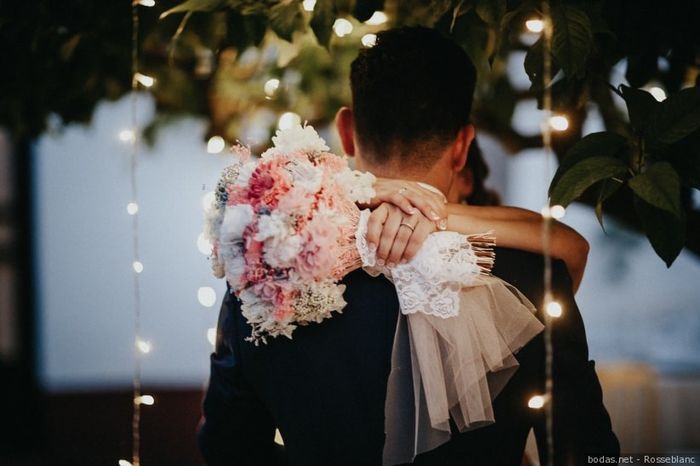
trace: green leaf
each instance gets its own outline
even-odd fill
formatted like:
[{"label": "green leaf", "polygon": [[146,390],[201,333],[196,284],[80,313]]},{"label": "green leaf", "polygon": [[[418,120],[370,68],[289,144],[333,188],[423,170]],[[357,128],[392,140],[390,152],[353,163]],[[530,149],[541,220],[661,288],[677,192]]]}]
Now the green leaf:
[{"label": "green leaf", "polygon": [[567,77],[574,77],[583,78],[586,70],[586,64],[591,50],[593,37],[590,19],[586,13],[575,6],[564,4],[560,4],[552,8],[553,31],[552,46],[552,51]]},{"label": "green leaf", "polygon": [[648,92],[643,90],[621,85],[620,90],[627,106],[631,124],[636,131],[641,135],[646,135],[653,115],[657,112],[661,104]]},{"label": "green leaf", "polygon": [[553,186],[557,184],[562,176],[572,167],[583,160],[587,158],[598,156],[603,156],[617,158],[621,160],[629,147],[626,138],[616,133],[606,131],[587,135],[570,148],[562,160],[556,172],[550,185],[550,194]]},{"label": "green leaf", "polygon": [[582,195],[584,191],[594,184],[602,180],[618,177],[622,177],[626,173],[628,168],[626,164],[616,158],[605,156],[593,156],[585,159],[575,164],[561,175],[556,184],[552,185],[550,191],[551,204],[560,204],[565,207]]},{"label": "green leaf", "polygon": [[605,231],[603,219],[603,206],[604,202],[616,192],[623,184],[621,180],[613,179],[607,179],[600,182],[598,197],[595,208],[595,213],[601,228]]},{"label": "green leaf", "polygon": [[634,195],[634,207],[636,212],[639,217],[645,233],[657,255],[662,258],[669,268],[683,248],[685,239],[685,221],[684,216],[680,218],[666,211],[657,208]]},{"label": "green leaf", "polygon": [[319,44],[328,49],[332,35],[332,29],[335,19],[333,3],[333,0],[317,0],[310,24]]},{"label": "green leaf", "polygon": [[303,10],[300,2],[293,0],[284,0],[271,8],[269,17],[271,29],[281,38],[291,43],[293,33],[297,31],[303,31],[305,28],[305,20]]},{"label": "green leaf", "polygon": [[684,138],[700,128],[700,88],[696,87],[690,87],[670,95],[667,99],[660,103],[658,110],[651,118],[650,131],[653,135],[655,140],[663,144],[672,144]]},{"label": "green leaf", "polygon": [[499,25],[505,14],[506,10],[506,0],[476,0],[475,11],[484,22],[495,27]]},{"label": "green leaf", "polygon": [[655,207],[666,211],[678,217],[681,217],[680,192],[680,180],[678,175],[669,162],[660,162],[652,165],[643,173],[635,176],[629,181],[629,185],[636,195],[648,203]]},{"label": "green leaf", "polygon": [[196,11],[212,11],[222,9],[226,4],[226,0],[186,0],[186,1],[164,12],[160,16],[160,20],[174,13],[178,13]]}]

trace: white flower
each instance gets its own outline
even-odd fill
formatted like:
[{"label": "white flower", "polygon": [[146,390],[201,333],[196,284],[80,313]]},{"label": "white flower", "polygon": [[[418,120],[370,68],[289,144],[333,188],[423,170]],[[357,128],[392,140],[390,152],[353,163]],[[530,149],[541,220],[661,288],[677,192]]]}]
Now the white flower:
[{"label": "white flower", "polygon": [[368,203],[376,194],[373,186],[376,181],[376,177],[372,174],[368,172],[363,172],[348,169],[342,171],[336,175],[336,182],[342,187],[353,202]]},{"label": "white flower", "polygon": [[293,177],[293,182],[294,186],[302,189],[312,194],[316,194],[320,190],[322,181],[322,170],[316,167],[310,162],[299,161],[293,164],[290,164],[289,171]]},{"label": "white flower", "polygon": [[329,148],[325,142],[318,134],[312,126],[306,126],[296,125],[284,130],[278,130],[272,140],[276,149],[280,152],[290,153],[291,152],[303,152],[308,153],[329,151]]},{"label": "white flower", "polygon": [[258,231],[255,236],[255,241],[263,241],[271,239],[278,241],[290,234],[290,227],[287,222],[287,216],[280,212],[274,211],[269,215],[260,216],[258,223]]},{"label": "white flower", "polygon": [[231,257],[227,257],[224,263],[224,268],[226,279],[233,289],[238,289],[241,285],[241,277],[244,273],[246,264],[244,258],[240,253]]},{"label": "white flower", "polygon": [[257,161],[252,160],[243,164],[239,167],[239,171],[238,175],[236,179],[236,185],[247,185],[251,176],[253,172],[257,166]]},{"label": "white flower", "polygon": [[302,238],[298,235],[291,235],[277,241],[273,239],[268,240],[265,245],[265,249],[264,258],[267,263],[273,267],[283,268],[292,266],[296,257],[300,251],[302,242]]},{"label": "white flower", "polygon": [[223,246],[229,243],[238,241],[242,239],[245,228],[250,224],[253,219],[254,213],[252,207],[246,204],[240,204],[233,206],[227,207],[224,214],[220,235],[220,242]]}]

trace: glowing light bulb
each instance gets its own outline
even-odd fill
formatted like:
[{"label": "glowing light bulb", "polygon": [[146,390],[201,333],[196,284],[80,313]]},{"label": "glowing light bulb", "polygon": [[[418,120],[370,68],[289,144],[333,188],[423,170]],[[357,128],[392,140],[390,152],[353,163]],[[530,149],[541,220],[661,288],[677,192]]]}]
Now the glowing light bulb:
[{"label": "glowing light bulb", "polygon": [[376,34],[365,34],[361,39],[361,43],[366,47],[372,47],[376,44],[376,40],[377,38]]},{"label": "glowing light bulb", "polygon": [[219,153],[223,151],[225,147],[225,140],[220,136],[213,136],[208,140],[207,145],[207,152],[211,154],[215,154]]},{"label": "glowing light bulb", "polygon": [[197,247],[200,253],[206,256],[211,255],[213,247],[212,243],[205,237],[204,233],[200,233],[197,239]]},{"label": "glowing light bulb", "polygon": [[217,332],[216,328],[209,328],[207,331],[207,339],[210,343],[211,345],[215,345],[216,343]]},{"label": "glowing light bulb", "polygon": [[565,116],[561,115],[557,115],[550,117],[549,122],[551,128],[557,131],[565,131],[569,126],[569,121]]},{"label": "glowing light bulb", "polygon": [[564,217],[566,212],[566,210],[563,206],[559,205],[555,205],[550,207],[550,213],[552,218],[556,219],[560,219]]},{"label": "glowing light bulb", "polygon": [[541,395],[535,395],[528,400],[528,407],[532,409],[539,409],[543,407],[545,403],[545,397]]},{"label": "glowing light bulb", "polygon": [[139,208],[137,203],[132,202],[127,204],[127,211],[129,215],[134,215],[138,212]]},{"label": "glowing light bulb", "polygon": [[151,77],[138,72],[134,74],[134,79],[139,83],[145,87],[147,88],[152,87],[155,83],[155,78]]},{"label": "glowing light bulb", "polygon": [[119,138],[122,142],[129,143],[133,143],[136,139],[135,132],[130,129],[126,129],[119,132]]},{"label": "glowing light bulb", "polygon": [[317,2],[317,0],[303,0],[302,5],[304,9],[304,10],[309,12],[313,11]]},{"label": "glowing light bulb", "polygon": [[155,0],[139,0],[139,4],[143,6],[150,7],[156,6],[155,5]]},{"label": "glowing light bulb", "polygon": [[278,429],[276,429],[275,434],[274,442],[278,444],[283,446],[284,444],[284,442],[280,432]]},{"label": "glowing light bulb", "polygon": [[649,88],[649,92],[658,102],[664,101],[667,97],[666,93],[665,92],[662,88],[656,86]]},{"label": "glowing light bulb", "polygon": [[536,33],[540,33],[543,31],[544,27],[544,21],[540,19],[530,19],[525,22],[525,24],[527,29],[531,32]]},{"label": "glowing light bulb", "polygon": [[198,300],[200,304],[206,307],[212,307],[216,302],[217,296],[216,298],[216,293],[214,289],[210,287],[200,287],[197,294]]},{"label": "glowing light bulb", "polygon": [[301,125],[301,118],[298,114],[291,112],[284,112],[280,117],[278,122],[278,126],[280,130],[289,129],[297,125]]},{"label": "glowing light bulb", "polygon": [[264,90],[265,94],[269,97],[273,96],[278,89],[280,85],[280,81],[279,79],[273,78],[265,82],[264,86]]},{"label": "glowing light bulb", "polygon": [[348,35],[352,33],[353,29],[352,23],[346,19],[340,18],[335,21],[333,25],[333,29],[336,35],[341,38]]},{"label": "glowing light bulb", "polygon": [[137,349],[144,354],[148,354],[151,351],[152,347],[150,342],[144,340],[138,339],[136,343]]},{"label": "glowing light bulb", "polygon": [[562,314],[562,307],[559,303],[555,301],[550,301],[546,306],[547,314],[552,317],[560,317]]},{"label": "glowing light bulb", "polygon": [[137,397],[134,399],[134,403],[144,405],[151,406],[155,404],[155,400],[153,396],[149,395],[144,395]]},{"label": "glowing light bulb", "polygon": [[139,261],[134,261],[132,265],[133,269],[136,273],[142,273],[143,269],[144,268],[142,263]]},{"label": "glowing light bulb", "polygon": [[118,466],[133,466],[132,463],[126,460],[122,459],[121,458],[118,462]]},{"label": "glowing light bulb", "polygon": [[375,11],[369,19],[365,21],[365,24],[370,25],[380,25],[386,23],[388,19],[386,14],[384,12],[380,11]]}]

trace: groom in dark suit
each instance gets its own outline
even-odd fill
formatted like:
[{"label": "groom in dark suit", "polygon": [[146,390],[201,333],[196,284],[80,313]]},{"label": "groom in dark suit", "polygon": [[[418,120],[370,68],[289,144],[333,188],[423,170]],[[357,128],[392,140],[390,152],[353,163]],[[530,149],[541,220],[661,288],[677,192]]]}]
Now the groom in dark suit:
[{"label": "groom in dark suit", "polygon": [[[372,278],[360,269],[345,277],[347,308],[327,321],[296,329],[293,340],[278,338],[258,347],[244,340],[251,333],[236,298],[227,293],[221,309],[216,350],[211,359],[211,379],[203,407],[204,418],[199,435],[200,447],[208,465],[381,466],[384,437],[384,405],[391,352],[399,308],[394,286],[382,277]],[[396,179],[424,172],[426,182],[440,186],[437,176],[450,176],[431,171],[437,162],[432,158],[468,121],[474,84],[474,68],[460,48],[434,31],[421,28],[405,28],[381,33],[374,48],[363,52],[353,64],[352,81],[353,93],[352,152],[361,153],[379,169],[396,172]],[[554,294],[565,312],[554,324],[554,465],[587,464],[587,456],[617,456],[620,450],[602,401],[602,392],[588,354],[582,319],[573,298],[572,285],[565,263],[554,261]],[[521,367],[494,402],[496,424],[455,435],[449,443],[416,458],[416,465],[520,465],[528,432],[534,427],[542,461],[546,461],[544,411],[527,408],[528,398],[544,392],[544,347],[541,333],[516,355]],[[534,253],[500,248],[493,273],[517,287],[535,304],[543,302],[542,257]],[[280,429],[285,442],[284,451],[273,443],[275,427]],[[347,152],[348,121],[338,118]],[[388,156],[379,157],[372,149],[381,148]],[[371,113],[373,124],[363,117]]]}]

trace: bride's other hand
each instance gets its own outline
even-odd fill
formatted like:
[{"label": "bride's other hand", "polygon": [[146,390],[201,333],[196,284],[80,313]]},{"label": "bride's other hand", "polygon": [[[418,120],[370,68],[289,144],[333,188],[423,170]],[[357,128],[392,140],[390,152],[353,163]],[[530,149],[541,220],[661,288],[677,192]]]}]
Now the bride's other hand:
[{"label": "bride's other hand", "polygon": [[373,187],[375,191],[375,197],[368,203],[361,206],[373,209],[384,203],[389,203],[398,207],[407,214],[411,215],[417,210],[432,221],[446,223],[447,214],[446,199],[442,193],[425,188],[420,183],[413,181],[385,178],[377,178]]},{"label": "bride's other hand", "polygon": [[436,230],[436,223],[419,212],[407,216],[404,210],[392,203],[384,202],[372,211],[368,220],[367,235],[367,242],[370,248],[376,250],[377,265],[392,267],[400,263],[404,263],[411,260],[418,251],[427,237]]}]

